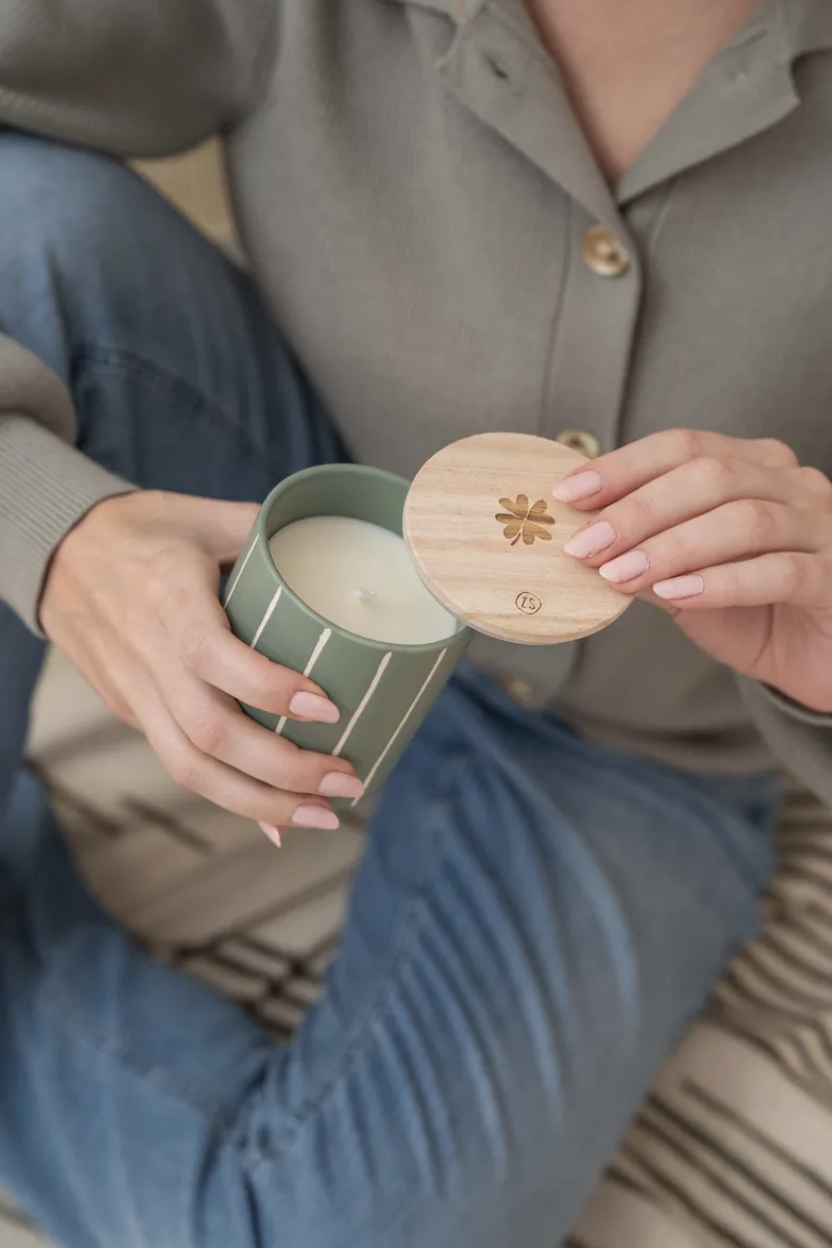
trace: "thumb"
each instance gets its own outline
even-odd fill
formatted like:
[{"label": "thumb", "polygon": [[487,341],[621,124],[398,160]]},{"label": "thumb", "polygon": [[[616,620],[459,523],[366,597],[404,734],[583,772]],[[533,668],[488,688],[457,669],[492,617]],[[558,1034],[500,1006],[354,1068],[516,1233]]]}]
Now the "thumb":
[{"label": "thumb", "polygon": [[259,504],[231,502],[205,498],[189,498],[187,523],[195,542],[219,564],[230,564],[236,559],[246,542],[259,512]]}]

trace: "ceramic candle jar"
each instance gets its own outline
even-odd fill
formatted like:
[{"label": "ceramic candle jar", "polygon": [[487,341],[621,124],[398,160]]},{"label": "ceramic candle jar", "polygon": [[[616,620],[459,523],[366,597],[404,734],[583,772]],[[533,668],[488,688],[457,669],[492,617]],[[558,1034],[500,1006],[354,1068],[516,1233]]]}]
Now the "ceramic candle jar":
[{"label": "ceramic candle jar", "polygon": [[243,708],[253,719],[304,748],[347,758],[370,793],[381,785],[425,716],[469,643],[471,631],[443,609],[421,584],[401,539],[403,510],[409,483],[391,474],[356,465],[332,465],[309,469],[285,480],[267,497],[247,544],[229,579],[224,603],[234,634],[275,662],[307,675],[322,687],[342,712],[338,725],[304,724],[247,706]]},{"label": "ceramic candle jar", "polygon": [[553,499],[552,485],[587,460],[554,441],[528,435],[492,432],[463,439],[440,450],[422,467],[412,484],[382,471],[347,464],[314,468],[287,479],[271,493],[229,581],[225,606],[235,634],[272,660],[312,677],[338,706],[342,717],[338,725],[303,724],[244,707],[255,720],[306,748],[348,758],[370,793],[383,782],[449,677],[475,631],[515,644],[545,646],[585,637],[613,623],[629,604],[627,598],[565,551],[567,540],[591,517]]}]

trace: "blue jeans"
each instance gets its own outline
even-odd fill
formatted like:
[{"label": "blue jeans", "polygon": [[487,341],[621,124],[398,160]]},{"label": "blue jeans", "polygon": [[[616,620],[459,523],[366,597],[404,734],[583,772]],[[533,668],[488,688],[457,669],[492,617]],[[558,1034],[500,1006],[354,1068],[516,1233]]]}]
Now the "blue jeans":
[{"label": "blue jeans", "polygon": [[[239,1009],[148,956],[85,893],[41,789],[19,769],[27,706],[42,656],[42,645],[0,606],[0,1178],[51,1237],[74,1248],[554,1248],[576,1219],[663,1056],[699,1009],[732,949],[755,930],[758,893],[768,875],[779,784],[773,776],[707,780],[605,750],[577,737],[551,712],[521,709],[484,674],[464,670],[445,693],[386,788],[369,831],[342,945],[322,998],[289,1046],[280,1046]],[[0,326],[48,362],[74,390],[83,451],[147,487],[259,500],[282,474],[343,454],[341,443],[250,283],[137,178],[107,159],[7,133],[0,137]]]}]

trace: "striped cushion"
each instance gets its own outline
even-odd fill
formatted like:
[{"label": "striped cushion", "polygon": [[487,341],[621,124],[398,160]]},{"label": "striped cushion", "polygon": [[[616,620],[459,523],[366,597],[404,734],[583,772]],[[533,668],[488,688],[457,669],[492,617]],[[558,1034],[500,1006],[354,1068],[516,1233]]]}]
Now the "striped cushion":
[{"label": "striped cushion", "polygon": [[779,839],[779,872],[766,902],[764,933],[736,957],[717,988],[705,1019],[695,1026],[663,1070],[576,1233],[573,1248],[711,1248],[820,1248],[832,1244],[832,825],[828,814],[809,796],[794,791],[788,799]]}]

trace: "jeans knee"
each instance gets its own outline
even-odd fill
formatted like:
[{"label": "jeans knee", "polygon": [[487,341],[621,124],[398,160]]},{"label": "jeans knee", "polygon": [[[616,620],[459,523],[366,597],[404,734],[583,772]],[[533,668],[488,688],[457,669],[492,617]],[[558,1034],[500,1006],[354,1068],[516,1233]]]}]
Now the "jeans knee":
[{"label": "jeans knee", "polygon": [[144,181],[114,158],[14,131],[0,132],[0,165],[3,171],[0,193],[0,332],[5,332],[46,360],[59,373],[66,376],[70,342],[84,338],[91,308],[100,311],[106,301],[111,304],[113,289],[129,289],[135,271],[147,270],[154,241],[161,231],[160,219],[175,213]]},{"label": "jeans knee", "polygon": [[14,131],[0,132],[0,162],[3,172],[0,202],[0,258],[4,267],[17,256],[23,261],[46,248],[63,262],[70,260],[79,268],[112,238],[125,245],[125,215],[144,188],[139,178],[114,158]]}]

